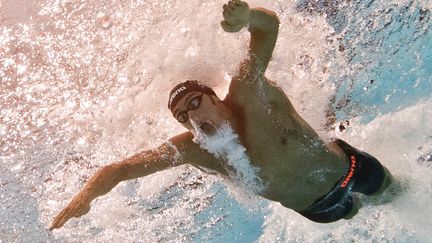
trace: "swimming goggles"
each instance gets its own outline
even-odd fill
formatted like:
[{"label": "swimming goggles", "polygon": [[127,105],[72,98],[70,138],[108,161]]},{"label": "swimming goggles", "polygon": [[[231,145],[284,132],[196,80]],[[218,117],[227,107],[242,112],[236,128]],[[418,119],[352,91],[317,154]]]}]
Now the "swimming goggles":
[{"label": "swimming goggles", "polygon": [[197,110],[201,104],[202,98],[204,94],[203,92],[201,95],[197,96],[190,100],[185,111],[179,112],[177,116],[176,117],[177,121],[181,123],[185,123],[189,118],[188,113],[188,111],[195,110]]}]

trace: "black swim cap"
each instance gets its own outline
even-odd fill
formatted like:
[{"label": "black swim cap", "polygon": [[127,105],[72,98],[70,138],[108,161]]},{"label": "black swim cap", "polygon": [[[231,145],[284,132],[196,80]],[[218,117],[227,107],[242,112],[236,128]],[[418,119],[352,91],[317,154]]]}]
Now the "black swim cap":
[{"label": "black swim cap", "polygon": [[188,80],[175,86],[171,91],[169,95],[168,106],[168,107],[172,112],[172,110],[181,99],[182,98],[188,93],[195,91],[203,92],[203,93],[216,96],[215,92],[209,87],[203,84],[202,84],[196,80]]}]

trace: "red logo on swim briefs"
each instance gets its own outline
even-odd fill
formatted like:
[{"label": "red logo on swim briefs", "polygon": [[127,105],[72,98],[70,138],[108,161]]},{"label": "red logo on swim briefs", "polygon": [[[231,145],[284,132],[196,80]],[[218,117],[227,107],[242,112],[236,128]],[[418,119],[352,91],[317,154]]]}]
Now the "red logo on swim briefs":
[{"label": "red logo on swim briefs", "polygon": [[342,183],[340,187],[342,188],[346,187],[349,182],[354,174],[356,163],[356,159],[352,154],[351,159],[351,163],[350,170],[348,174]]}]

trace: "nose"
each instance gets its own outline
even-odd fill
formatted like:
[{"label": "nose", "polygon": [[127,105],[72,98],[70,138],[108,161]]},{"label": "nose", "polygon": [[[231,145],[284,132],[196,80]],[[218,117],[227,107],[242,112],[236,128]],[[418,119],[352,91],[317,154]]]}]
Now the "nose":
[{"label": "nose", "polygon": [[201,122],[199,118],[194,116],[189,116],[189,124],[190,124],[192,129],[195,130],[196,130],[200,127],[202,122]]},{"label": "nose", "polygon": [[188,113],[188,117],[189,121],[191,124],[194,123],[199,124],[206,121],[208,119],[207,115],[202,112],[202,111],[198,109],[196,110],[189,110]]}]

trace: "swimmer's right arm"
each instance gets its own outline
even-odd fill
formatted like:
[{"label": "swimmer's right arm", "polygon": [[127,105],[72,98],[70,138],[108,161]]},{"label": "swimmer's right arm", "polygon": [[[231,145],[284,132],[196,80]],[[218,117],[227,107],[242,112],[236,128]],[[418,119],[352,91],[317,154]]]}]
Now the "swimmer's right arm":
[{"label": "swimmer's right arm", "polygon": [[189,136],[180,135],[170,139],[171,141],[166,143],[154,150],[145,151],[137,154],[117,163],[105,166],[98,170],[94,176],[90,179],[82,189],[60,213],[56,217],[53,221],[49,229],[59,228],[72,217],[79,217],[87,213],[90,209],[90,204],[92,200],[107,193],[113,189],[119,182],[144,176],[166,169],[175,165],[180,165],[184,160],[180,158],[176,160],[176,156],[180,153],[177,151],[176,144],[180,147],[182,153],[188,154],[188,150],[195,150],[192,148],[188,148],[188,144],[194,144],[187,140],[191,138]]},{"label": "swimmer's right arm", "polygon": [[250,59],[245,68],[249,74],[263,76],[270,60],[276,43],[280,22],[275,12],[259,7],[250,9],[246,2],[238,0],[232,0],[223,6],[223,14],[224,20],[220,23],[223,29],[228,32],[237,32],[248,25],[251,36],[249,47],[249,57]]}]

